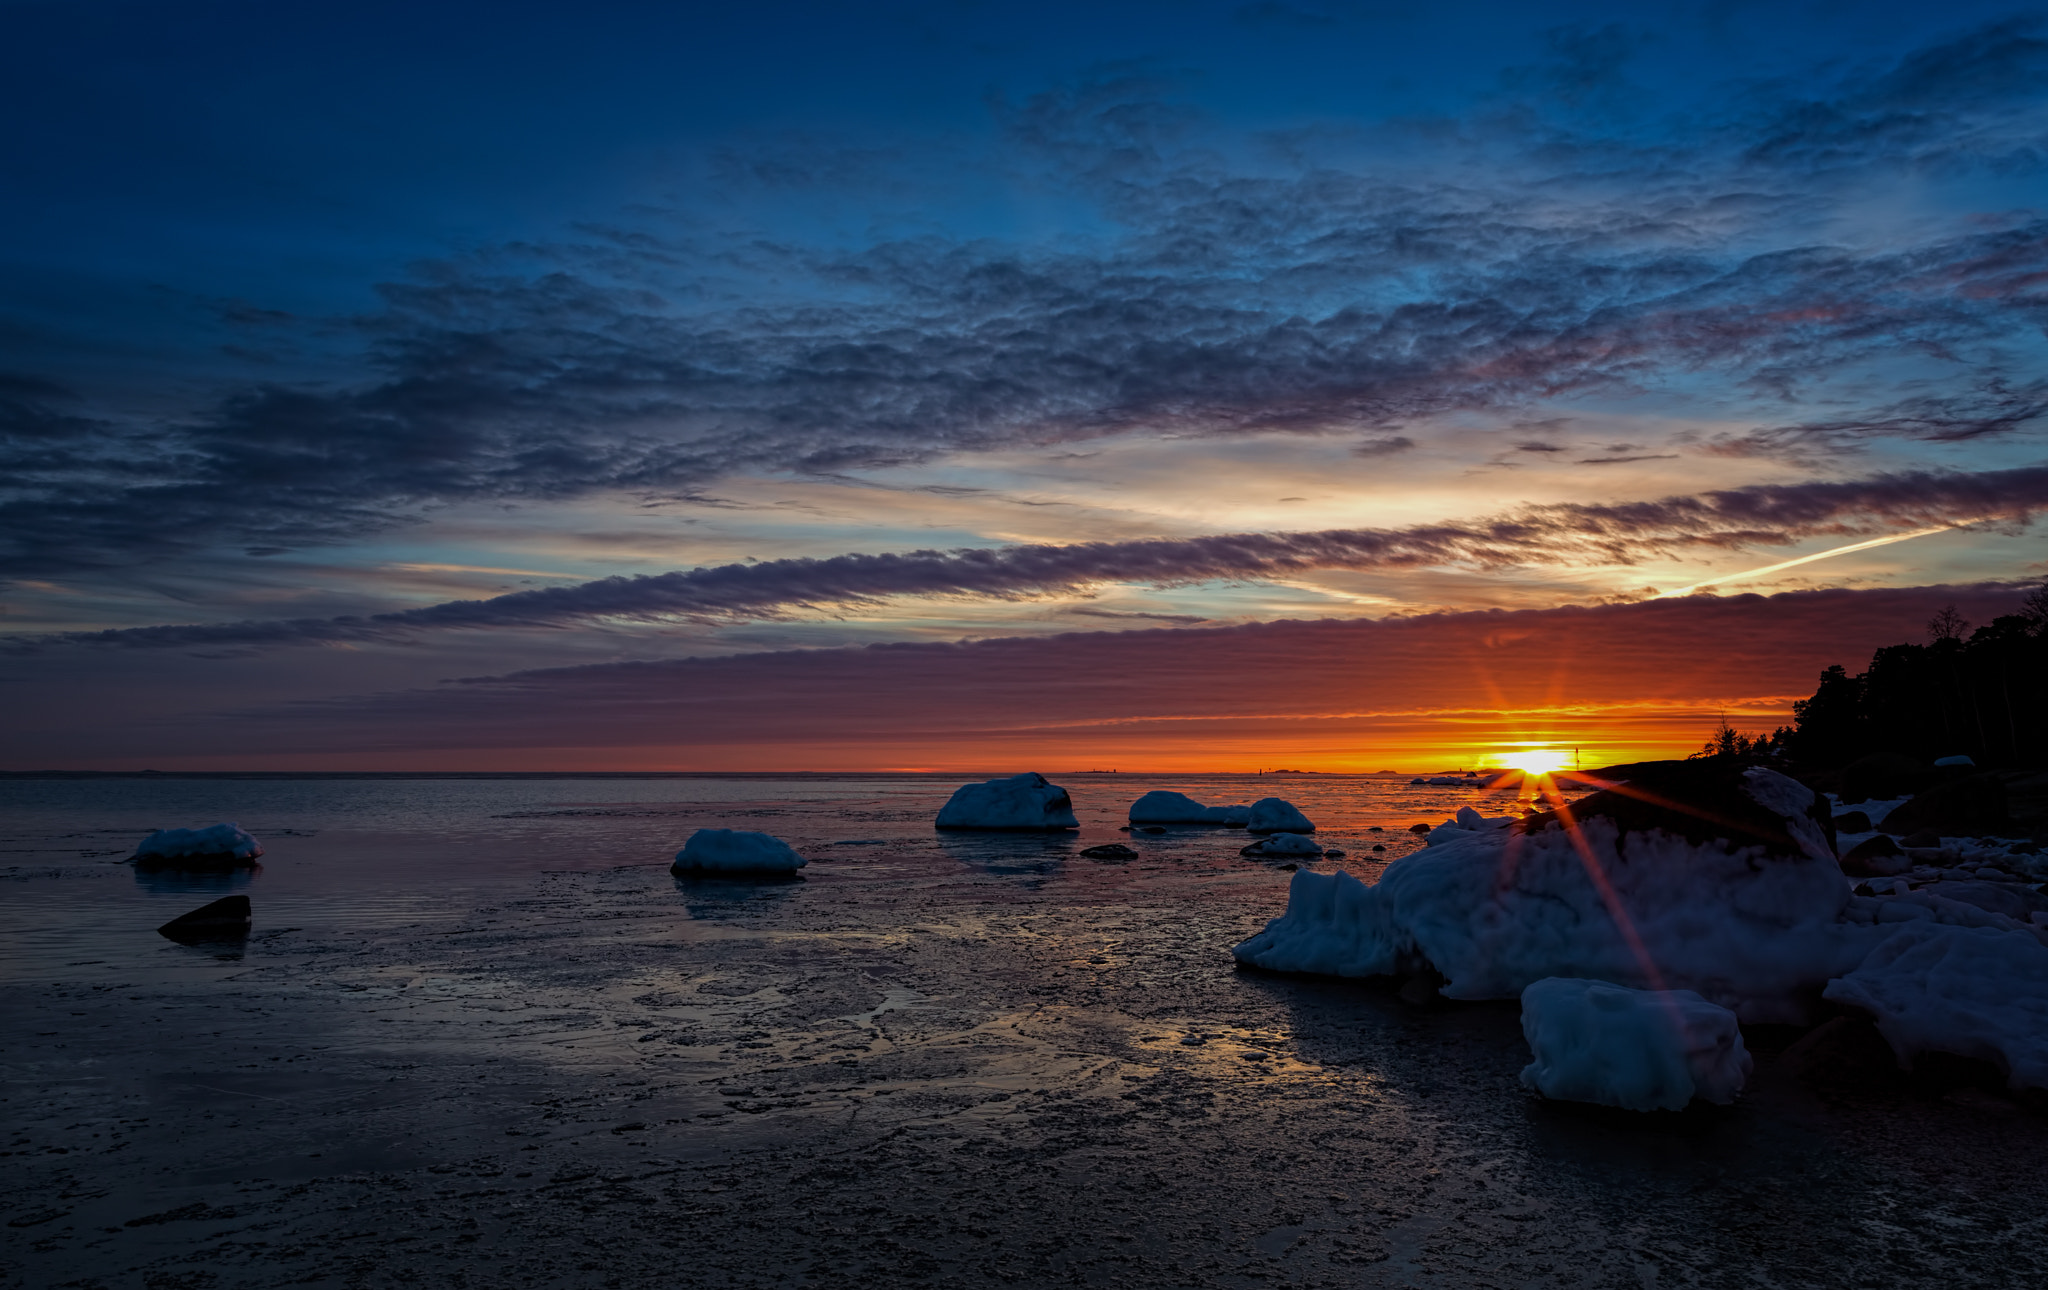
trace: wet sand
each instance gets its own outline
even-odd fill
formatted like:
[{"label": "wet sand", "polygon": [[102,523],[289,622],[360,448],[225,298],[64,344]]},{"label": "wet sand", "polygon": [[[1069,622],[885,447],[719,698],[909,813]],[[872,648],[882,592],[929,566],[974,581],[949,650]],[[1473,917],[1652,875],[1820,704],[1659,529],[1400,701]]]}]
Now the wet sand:
[{"label": "wet sand", "polygon": [[[22,1287],[1091,1285],[1098,1286],[2037,1286],[2048,1282],[2048,1120],[1995,1095],[1889,1086],[1817,1092],[1782,1069],[1764,1032],[1753,1090],[1733,1109],[1641,1118],[1539,1103],[1516,1083],[1527,1056],[1514,1005],[1414,1007],[1383,986],[1273,977],[1236,970],[1226,949],[1281,910],[1286,873],[1234,857],[1242,838],[1200,831],[1122,865],[1079,859],[1076,848],[1111,836],[1098,821],[1080,841],[952,840],[829,848],[803,883],[677,881],[659,863],[570,869],[451,889],[408,921],[334,916],[292,931],[268,916],[259,881],[257,933],[243,951],[150,945],[148,959],[15,966],[6,1000],[5,1285]],[[332,831],[285,850],[308,866],[368,844]]]}]

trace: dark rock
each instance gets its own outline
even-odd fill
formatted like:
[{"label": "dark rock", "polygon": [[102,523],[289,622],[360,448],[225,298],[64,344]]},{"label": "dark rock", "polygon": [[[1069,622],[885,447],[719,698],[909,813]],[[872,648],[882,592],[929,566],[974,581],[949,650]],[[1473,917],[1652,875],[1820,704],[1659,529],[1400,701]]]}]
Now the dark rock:
[{"label": "dark rock", "polygon": [[1413,834],[1421,835],[1429,833],[1432,829],[1432,825],[1425,823],[1418,823],[1410,826],[1408,831]]},{"label": "dark rock", "polygon": [[1344,858],[1347,853],[1340,849],[1326,849],[1323,853],[1324,857],[1335,859]]},{"label": "dark rock", "polygon": [[1852,811],[1834,816],[1834,825],[1837,833],[1863,833],[1871,831],[1874,826],[1867,813],[1860,811]]},{"label": "dark rock", "polygon": [[1431,964],[1424,963],[1420,969],[1405,979],[1398,992],[1398,997],[1403,1001],[1415,1006],[1427,1007],[1442,1005],[1445,1001],[1439,990],[1447,981]]},{"label": "dark rock", "polygon": [[[1769,855],[1802,860],[1807,854],[1790,835],[1786,820],[1750,796],[1744,776],[1749,767],[1736,758],[1704,758],[1634,764],[1629,780],[1594,793],[1564,808],[1528,815],[1514,826],[1517,831],[1533,834],[1562,821],[1564,812],[1577,822],[1600,817],[1612,821],[1622,836],[1655,829],[1684,838],[1698,847],[1721,840],[1735,847],[1759,846]],[[1831,853],[1835,842],[1831,811],[1825,797],[1816,793],[1806,815],[1822,830]]]},{"label": "dark rock", "polygon": [[1087,848],[1080,853],[1084,857],[1101,860],[1128,860],[1137,858],[1139,854],[1136,850],[1120,843],[1111,843]]},{"label": "dark rock", "polygon": [[1380,844],[1376,844],[1372,847],[1372,851],[1377,852],[1384,852],[1386,849],[1384,845]]},{"label": "dark rock", "polygon": [[1384,831],[1382,826],[1370,826],[1368,831],[1373,832],[1382,832]]},{"label": "dark rock", "polygon": [[133,867],[140,872],[163,872],[167,871],[217,873],[245,869],[260,868],[256,857],[227,852],[167,856],[153,853],[136,854],[132,859]]},{"label": "dark rock", "polygon": [[1150,835],[1160,835],[1166,833],[1166,828],[1158,825],[1150,825],[1142,827],[1141,832]]},{"label": "dark rock", "polygon": [[1844,805],[1851,805],[1872,799],[1887,800],[1911,794],[1925,788],[1931,767],[1913,758],[1894,752],[1877,752],[1858,759],[1842,769],[1840,797]]},{"label": "dark rock", "polygon": [[1941,835],[1933,830],[1924,828],[1906,835],[1901,841],[1901,845],[1910,849],[1938,849],[1941,844]]},{"label": "dark rock", "polygon": [[1911,867],[1911,861],[1890,836],[1879,834],[1856,845],[1839,858],[1843,874],[1852,877],[1891,877],[1907,872]]},{"label": "dark rock", "polygon": [[170,921],[157,929],[160,935],[177,942],[187,944],[240,939],[247,936],[252,922],[252,905],[247,895],[233,895],[217,900]]},{"label": "dark rock", "polygon": [[2009,833],[2016,827],[2008,814],[2007,791],[2004,781],[1994,774],[1975,774],[1926,790],[1893,810],[1885,819],[1886,830],[1895,833],[1913,833],[1927,829],[1941,836]]},{"label": "dark rock", "polygon": [[1872,1020],[1861,1016],[1837,1016],[1821,1024],[1786,1048],[1778,1060],[1783,1068],[1804,1081],[1829,1085],[1864,1085],[1897,1082],[1901,1077],[1897,1057]]}]

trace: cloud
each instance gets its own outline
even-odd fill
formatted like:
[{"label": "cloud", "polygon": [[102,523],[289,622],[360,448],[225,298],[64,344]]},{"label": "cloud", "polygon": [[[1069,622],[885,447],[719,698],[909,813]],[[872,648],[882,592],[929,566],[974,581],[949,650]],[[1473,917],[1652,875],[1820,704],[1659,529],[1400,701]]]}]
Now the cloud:
[{"label": "cloud", "polygon": [[[1841,245],[1815,244],[1813,231],[1853,211],[1852,194],[1813,180],[1862,166],[2026,174],[2040,166],[2042,43],[2023,24],[1981,30],[1819,93],[1756,90],[1741,110],[1654,146],[1504,114],[1434,125],[1429,166],[1310,154],[1291,167],[1227,164],[1232,149],[1156,80],[1124,73],[994,106],[1006,151],[991,167],[1025,171],[1090,212],[1088,235],[1026,244],[920,233],[845,248],[691,221],[607,229],[430,264],[382,288],[383,309],[349,324],[364,346],[357,381],[250,384],[180,416],[111,411],[19,383],[0,402],[0,574],[96,571],[107,577],[216,548],[277,551],[362,538],[463,501],[695,494],[735,472],[828,475],[1122,435],[1364,434],[1364,453],[1399,451],[1428,419],[1455,414],[1520,417],[1572,399],[1659,391],[1800,408],[1849,375],[1873,389],[1848,414],[1721,445],[1732,453],[1887,436],[1949,440],[2016,433],[2027,417],[1886,413],[1919,398],[1886,372],[1905,354],[2034,407],[2021,355],[2048,316],[2048,220],[1958,221]],[[1612,92],[1634,37],[1617,28],[1558,31],[1540,92],[1573,100]],[[818,174],[818,145],[794,142],[788,164],[713,165],[720,182],[780,191]],[[898,150],[873,149],[856,169],[886,168]]]},{"label": "cloud", "polygon": [[1385,436],[1366,440],[1354,446],[1353,451],[1355,455],[1369,458],[1392,455],[1410,450],[1415,447],[1414,441],[1406,436]]},{"label": "cloud", "polygon": [[[179,722],[175,737],[182,752],[303,752],[336,759],[358,751],[397,765],[395,754],[421,750],[528,750],[521,765],[562,765],[568,748],[658,749],[661,766],[808,765],[804,758],[835,757],[835,764],[1017,765],[1017,758],[1121,749],[1127,758],[1167,751],[1216,759],[1234,748],[1329,745],[1352,753],[1398,740],[1450,744],[1523,737],[1694,743],[1710,729],[1717,704],[1764,703],[1782,720],[1791,699],[1809,693],[1822,667],[1839,662],[1859,671],[1873,649],[1915,635],[1928,615],[1950,602],[1977,621],[2013,610],[2022,594],[2011,587],[1979,586],[1702,597],[1581,608],[1427,615],[1398,620],[1294,622],[865,647],[555,669],[470,679],[425,690],[288,704]],[[123,728],[139,755],[155,755],[166,734]],[[443,751],[439,766],[470,764]]]},{"label": "cloud", "polygon": [[1638,454],[1579,459],[1574,464],[1586,465],[1624,464],[1644,461],[1665,460],[1676,460],[1679,454]]},{"label": "cloud", "polygon": [[1818,536],[1866,535],[1942,524],[2023,523],[2048,502],[2048,465],[1978,474],[1904,473],[1851,481],[1761,485],[1632,503],[1527,506],[1478,521],[1389,529],[1347,529],[1292,533],[1243,533],[1196,537],[785,559],[600,580],[366,616],[137,628],[12,638],[17,650],[58,644],[145,648],[248,648],[410,638],[431,631],[561,627],[603,621],[691,620],[711,623],[781,617],[797,611],[868,605],[896,596],[1032,599],[1117,582],[1170,586],[1208,581],[1282,578],[1319,569],[1405,569],[1451,565],[1497,570],[1523,565],[1626,564],[1680,551],[1784,545]]}]

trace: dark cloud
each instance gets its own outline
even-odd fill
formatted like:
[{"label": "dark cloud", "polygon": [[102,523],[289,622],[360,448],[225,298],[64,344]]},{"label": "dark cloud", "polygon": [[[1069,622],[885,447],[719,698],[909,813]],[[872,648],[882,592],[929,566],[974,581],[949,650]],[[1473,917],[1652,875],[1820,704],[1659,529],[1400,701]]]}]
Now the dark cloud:
[{"label": "dark cloud", "polygon": [[[1366,434],[1361,451],[1395,451],[1418,419],[1450,413],[1515,414],[1584,396],[1673,388],[1803,405],[1829,379],[1918,355],[2033,407],[2013,354],[2048,322],[2048,220],[1955,224],[1894,244],[1814,245],[1830,199],[1811,174],[1861,164],[2023,165],[2041,95],[2042,44],[2024,25],[1977,32],[1816,97],[1786,97],[1654,149],[1548,127],[1518,136],[1509,112],[1485,128],[1451,124],[1443,172],[1308,160],[1282,172],[1231,168],[1167,88],[1138,70],[995,107],[1008,146],[1100,215],[1097,235],[1033,247],[921,235],[838,252],[771,237],[592,228],[576,243],[512,247],[432,266],[385,287],[383,312],[358,321],[371,375],[351,386],[285,382],[243,388],[189,417],[119,416],[18,383],[0,398],[0,572],[120,571],[214,547],[288,549],[361,537],[463,500],[553,500],[593,491],[689,495],[734,472],[846,473],[998,448],[1047,447],[1115,434]],[[1550,94],[1604,94],[1627,58],[1630,36],[1615,29],[1558,32]],[[2000,415],[1942,429],[1938,415],[1850,413],[1804,436],[1827,441],[1882,435],[1935,439],[2010,433],[2027,419]],[[728,182],[783,188],[818,172],[818,147],[718,170]],[[284,315],[234,306],[266,331],[286,331]],[[1879,408],[1914,396],[1895,388],[1863,401]]]},{"label": "dark cloud", "polygon": [[[1628,742],[1673,739],[1671,721],[1656,721],[1661,704],[1686,710],[1675,734],[1688,744],[1712,726],[1711,705],[1736,699],[1804,696],[1829,663],[1859,667],[1874,648],[1898,641],[1946,603],[1979,620],[2012,611],[2023,593],[2011,587],[1975,586],[1678,598],[1629,605],[1431,615],[1380,621],[1291,622],[868,647],[600,665],[474,678],[426,690],[275,706],[177,725],[179,750],[350,752],[663,747],[668,765],[780,747],[770,765],[840,742],[909,761],[988,756],[1007,763],[1039,737],[1102,748],[1107,740],[1210,749],[1219,729],[1281,745],[1332,732],[1355,749],[1414,722],[1439,741],[1470,738],[1473,718],[1565,731],[1629,729]],[[124,737],[138,749],[161,750],[163,733],[129,730]]]},{"label": "dark cloud", "polygon": [[1677,459],[1678,454],[1635,454],[1579,459],[1574,463],[1580,465],[1624,464],[1645,461]]},{"label": "dark cloud", "polygon": [[1354,454],[1365,457],[1377,457],[1391,455],[1407,451],[1415,447],[1414,441],[1406,436],[1394,435],[1368,439],[1361,442],[1353,448]]},{"label": "dark cloud", "polygon": [[2008,435],[2030,428],[2048,414],[2048,381],[2034,380],[2015,385],[2002,380],[1990,380],[1973,389],[1941,395],[1921,395],[1875,409],[1857,417],[1810,421],[1717,437],[1706,446],[1709,452],[1731,456],[1773,456],[1800,460],[1854,452],[1876,439],[1914,440],[1935,443],[1957,443]]},{"label": "dark cloud", "polygon": [[2020,524],[2048,503],[2048,466],[1974,474],[1903,473],[1852,481],[1755,486],[1616,505],[1562,504],[1529,506],[1483,520],[1390,530],[1356,529],[876,554],[774,560],[596,581],[367,616],[126,629],[14,638],[16,649],[62,643],[141,648],[257,648],[328,642],[404,639],[438,630],[562,627],[589,622],[679,619],[713,623],[781,617],[796,611],[868,605],[899,595],[1029,599],[1115,582],[1172,586],[1208,581],[1280,578],[1320,569],[1402,569],[1437,566],[1501,569],[1530,564],[1624,564],[1698,548],[1728,549],[1991,520]]}]

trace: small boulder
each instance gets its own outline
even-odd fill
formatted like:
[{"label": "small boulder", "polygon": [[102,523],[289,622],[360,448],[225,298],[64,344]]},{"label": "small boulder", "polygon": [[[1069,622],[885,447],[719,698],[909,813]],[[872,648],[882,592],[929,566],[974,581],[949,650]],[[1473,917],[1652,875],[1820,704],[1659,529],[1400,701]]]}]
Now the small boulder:
[{"label": "small boulder", "polygon": [[1256,858],[1321,858],[1322,847],[1311,838],[1299,834],[1282,832],[1273,834],[1241,849],[1239,855]]},{"label": "small boulder", "polygon": [[1086,858],[1109,861],[1126,861],[1137,858],[1139,854],[1136,850],[1120,843],[1111,843],[1087,848],[1079,853]]},{"label": "small boulder", "polygon": [[1417,823],[1410,826],[1408,830],[1411,834],[1421,835],[1430,833],[1434,826],[1427,823]]},{"label": "small boulder", "polygon": [[1049,831],[1079,827],[1068,792],[1035,773],[1024,774],[965,785],[955,791],[934,822],[939,829],[1010,831]]},{"label": "small boulder", "polygon": [[1858,810],[1836,815],[1833,818],[1835,828],[1838,834],[1843,833],[1853,834],[1870,832],[1875,826],[1866,812]]},{"label": "small boulder", "polygon": [[220,899],[173,919],[157,929],[160,935],[182,944],[193,944],[245,938],[248,934],[252,923],[252,905],[247,895],[234,895]]},{"label": "small boulder", "polygon": [[761,832],[715,828],[696,830],[675,857],[670,871],[681,876],[792,876],[808,862],[782,839]]},{"label": "small boulder", "polygon": [[220,871],[252,867],[265,850],[258,841],[234,823],[221,823],[198,829],[165,829],[154,832],[139,844],[131,860],[140,871],[172,870]]},{"label": "small boulder", "polygon": [[1325,849],[1323,853],[1324,858],[1335,859],[1339,859],[1344,858],[1346,854],[1342,849]]},{"label": "small boulder", "polygon": [[1911,869],[1912,862],[1890,836],[1880,834],[1855,845],[1840,858],[1842,872],[1847,876],[1860,878],[1897,876]]},{"label": "small boulder", "polygon": [[1313,833],[1316,825],[1290,803],[1282,799],[1270,797],[1252,803],[1247,827],[1254,833]]},{"label": "small boulder", "polygon": [[1971,756],[1959,754],[1937,758],[1933,764],[1936,768],[1957,767],[1974,768],[1976,764]]},{"label": "small boulder", "polygon": [[1156,825],[1140,827],[1137,831],[1149,835],[1164,835],[1167,831],[1165,827]]}]

